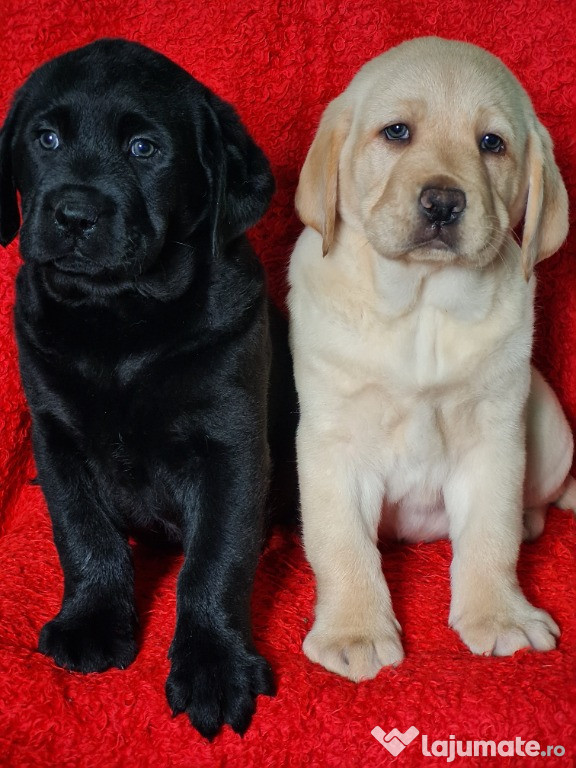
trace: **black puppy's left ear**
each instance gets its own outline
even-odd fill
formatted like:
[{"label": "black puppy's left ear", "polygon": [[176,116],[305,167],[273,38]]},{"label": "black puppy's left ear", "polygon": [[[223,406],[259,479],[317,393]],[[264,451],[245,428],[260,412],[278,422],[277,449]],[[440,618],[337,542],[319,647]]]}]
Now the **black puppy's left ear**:
[{"label": "black puppy's left ear", "polygon": [[17,108],[15,103],[11,109],[4,124],[0,130],[0,245],[6,246],[16,237],[20,224],[20,218],[12,162],[12,144]]},{"label": "black puppy's left ear", "polygon": [[197,137],[200,160],[206,172],[212,192],[212,225],[213,239],[224,244],[239,236],[259,221],[267,209],[274,190],[274,179],[267,159],[263,152],[250,137],[233,108],[212,93],[206,92],[206,119],[202,136]]}]

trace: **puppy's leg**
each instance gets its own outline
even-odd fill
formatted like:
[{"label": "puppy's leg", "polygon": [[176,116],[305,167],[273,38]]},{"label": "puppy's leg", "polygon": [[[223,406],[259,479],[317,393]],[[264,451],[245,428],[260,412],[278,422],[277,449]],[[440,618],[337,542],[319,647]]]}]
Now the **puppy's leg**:
[{"label": "puppy's leg", "polygon": [[576,481],[573,477],[569,475],[566,480],[563,487],[560,490],[559,498],[555,499],[555,503],[559,508],[569,510],[576,512]]},{"label": "puppy's leg", "polygon": [[265,437],[246,436],[244,440],[233,446],[225,446],[219,441],[205,441],[199,484],[194,493],[186,492],[184,499],[184,528],[185,560],[178,579],[176,631],[170,649],[171,669],[166,686],[167,697],[174,714],[186,712],[192,724],[207,738],[212,738],[224,723],[228,723],[235,731],[244,734],[255,710],[255,699],[258,694],[274,695],[274,687],[271,671],[265,659],[255,651],[251,637],[250,600],[254,573],[261,544],[262,513],[267,489],[267,451]]},{"label": "puppy's leg", "polygon": [[572,432],[559,402],[553,390],[536,369],[531,368],[531,385],[526,412],[527,434],[527,462],[524,489],[524,504],[527,509],[542,507],[559,500],[567,487],[567,480],[573,457],[573,439]]},{"label": "puppy's leg", "polygon": [[298,461],[304,541],[306,553],[316,576],[317,597],[314,626],[304,641],[303,650],[310,659],[332,671],[356,681],[373,678],[383,666],[399,664],[403,657],[399,625],[395,618],[387,585],[382,572],[377,536],[383,493],[382,484],[377,475],[355,463],[351,445],[313,433],[302,420],[298,430]]},{"label": "puppy's leg", "polygon": [[517,581],[516,568],[522,529],[522,487],[524,472],[524,445],[522,429],[507,428],[493,424],[494,442],[486,439],[462,458],[445,489],[445,500],[450,522],[450,534],[454,552],[451,570],[452,592],[450,623],[473,653],[481,654],[510,655],[520,648],[529,647],[543,651],[553,649],[560,630],[547,613],[532,606],[523,595]]},{"label": "puppy's leg", "polygon": [[35,454],[39,475],[51,516],[55,541],[64,575],[64,597],[59,614],[42,629],[39,641],[39,651],[52,657],[58,666],[84,673],[102,671],[110,667],[126,668],[132,661],[136,653],[135,632],[137,621],[133,597],[133,571],[130,550],[126,539],[114,525],[99,498],[84,465],[73,450],[65,450],[66,441],[63,435],[58,438],[52,429],[35,430]]},{"label": "puppy's leg", "polygon": [[569,486],[569,473],[573,456],[573,439],[572,432],[555,393],[537,370],[532,367],[530,391],[526,411],[527,435],[526,433],[527,461],[524,485],[524,540],[535,540],[544,530],[548,503],[558,502]]}]

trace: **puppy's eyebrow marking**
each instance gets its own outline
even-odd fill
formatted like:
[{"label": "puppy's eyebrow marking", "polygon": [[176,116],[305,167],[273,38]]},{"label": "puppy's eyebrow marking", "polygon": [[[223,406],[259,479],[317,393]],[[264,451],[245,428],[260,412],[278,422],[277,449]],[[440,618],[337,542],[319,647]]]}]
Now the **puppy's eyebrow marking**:
[{"label": "puppy's eyebrow marking", "polygon": [[480,132],[490,132],[499,134],[504,139],[509,141],[509,137],[515,135],[509,119],[502,113],[502,108],[490,107],[482,107],[477,111],[476,121],[479,127]]},{"label": "puppy's eyebrow marking", "polygon": [[45,112],[41,113],[34,118],[35,122],[40,123],[46,123],[50,125],[50,127],[57,127],[68,128],[71,124],[71,110],[69,107],[61,105],[62,106],[57,106]]},{"label": "puppy's eyebrow marking", "polygon": [[132,110],[131,112],[125,112],[117,117],[117,124],[119,129],[128,133],[131,133],[141,131],[153,131],[158,132],[159,129],[153,121],[149,117]]},{"label": "puppy's eyebrow marking", "polygon": [[427,113],[427,106],[423,99],[417,98],[391,98],[390,101],[384,104],[377,102],[377,109],[370,109],[367,113],[372,116],[384,127],[391,123],[409,120],[421,120]]}]

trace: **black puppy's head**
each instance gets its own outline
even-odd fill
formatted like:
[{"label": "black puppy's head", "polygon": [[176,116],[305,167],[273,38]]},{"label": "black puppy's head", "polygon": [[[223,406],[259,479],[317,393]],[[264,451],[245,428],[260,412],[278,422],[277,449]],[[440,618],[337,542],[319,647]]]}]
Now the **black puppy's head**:
[{"label": "black puppy's head", "polygon": [[5,246],[16,236],[20,223],[16,191],[21,195],[22,221],[20,244],[23,260],[45,263],[64,273],[87,276],[107,274],[136,278],[154,265],[174,242],[187,242],[200,227],[206,233],[213,251],[217,251],[258,221],[265,211],[273,190],[273,180],[265,157],[246,132],[233,109],[169,59],[141,45],[122,40],[104,39],[56,58],[37,69],[17,93],[0,135],[0,243]]}]

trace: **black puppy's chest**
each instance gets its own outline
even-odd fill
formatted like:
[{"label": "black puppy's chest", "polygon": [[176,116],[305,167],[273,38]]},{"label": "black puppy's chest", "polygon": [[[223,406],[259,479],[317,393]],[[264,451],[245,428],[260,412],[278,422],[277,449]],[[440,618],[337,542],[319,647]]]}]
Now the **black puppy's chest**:
[{"label": "black puppy's chest", "polygon": [[195,448],[201,438],[202,396],[205,386],[197,373],[201,355],[195,347],[190,307],[168,308],[146,313],[128,305],[112,313],[79,307],[73,310],[54,301],[42,301],[42,311],[31,314],[27,309],[25,292],[17,297],[16,318],[22,376],[34,421],[49,437],[64,463],[68,454],[84,463],[86,482],[97,487],[128,522],[147,528],[160,519],[164,525],[178,524],[178,505],[164,479],[180,472],[193,477],[199,458]]}]

